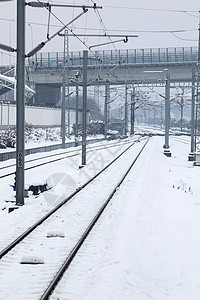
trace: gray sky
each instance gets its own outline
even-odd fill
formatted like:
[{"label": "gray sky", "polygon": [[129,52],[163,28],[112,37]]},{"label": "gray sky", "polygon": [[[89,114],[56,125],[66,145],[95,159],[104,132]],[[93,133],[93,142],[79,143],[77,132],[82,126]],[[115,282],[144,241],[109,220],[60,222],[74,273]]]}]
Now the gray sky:
[{"label": "gray sky", "polygon": [[[163,1],[153,0],[96,0],[97,5],[103,6],[103,10],[99,10],[100,16],[91,9],[83,16],[69,27],[76,33],[89,33],[104,34],[105,32],[102,28],[102,24],[110,34],[137,34],[139,38],[130,38],[128,43],[119,42],[114,45],[108,45],[93,49],[96,50],[156,48],[163,47],[186,47],[197,46],[198,41],[198,27],[199,19],[198,12],[200,8],[199,0],[192,0],[188,1],[174,0]],[[36,8],[26,7],[26,23],[27,21],[26,32],[27,36],[26,41],[26,51],[28,52],[39,43],[46,40],[48,16],[48,12],[43,8]],[[0,2],[0,43],[16,46],[16,0],[9,2]],[[62,8],[53,8],[52,11],[63,23],[68,23],[72,18],[80,13],[82,9]],[[50,42],[43,48],[43,52],[63,51],[63,38],[57,37]],[[93,5],[93,0],[64,0],[59,1],[57,0],[50,3],[86,5]],[[72,37],[70,39],[70,50],[73,51],[86,49],[83,43]],[[51,21],[50,36],[63,25],[51,15]],[[106,39],[99,39],[98,37],[91,39],[86,39],[81,38],[88,46],[109,41]],[[0,52],[0,63],[3,63],[7,55]],[[180,30],[182,32],[175,32]]]}]

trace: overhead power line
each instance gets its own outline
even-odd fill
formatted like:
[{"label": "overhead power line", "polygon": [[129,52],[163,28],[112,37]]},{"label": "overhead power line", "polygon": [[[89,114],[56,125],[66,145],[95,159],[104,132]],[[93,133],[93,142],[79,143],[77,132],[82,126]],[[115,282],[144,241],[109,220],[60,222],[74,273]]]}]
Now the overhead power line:
[{"label": "overhead power line", "polygon": [[192,39],[188,39],[182,38],[176,35],[175,32],[172,31],[171,34],[176,38],[181,39],[179,40],[190,41],[195,41],[196,43],[197,39],[196,40]]},{"label": "overhead power line", "polygon": [[191,10],[175,9],[170,9],[154,8],[146,8],[136,7],[120,6],[112,6],[104,5],[105,8],[120,9],[134,10],[149,11],[167,12],[180,13],[197,13],[200,11],[196,10]]},{"label": "overhead power line", "polygon": [[[72,29],[70,29],[68,25],[66,27],[62,20],[53,13],[51,9],[49,11],[49,7],[47,5],[43,5],[43,4],[44,3],[39,0],[36,1],[42,6],[38,6],[44,8],[56,19],[70,31],[73,35],[75,37],[89,50],[94,54],[89,48],[86,44],[85,42],[84,42],[77,36],[76,35]],[[96,4],[93,5],[95,6],[91,7],[95,10],[99,9],[97,8],[103,8],[101,7],[96,6]],[[82,6],[83,12],[86,12],[87,10],[87,6]],[[39,47],[41,45],[43,48],[43,43],[41,43],[41,44],[37,46]],[[71,25],[74,22],[70,22]]]},{"label": "overhead power line", "polygon": [[[99,22],[101,26],[104,31],[105,35],[108,35],[109,37],[109,33],[100,14],[101,13],[97,10],[95,10],[95,12],[99,21]],[[115,43],[113,42],[111,38],[109,38],[110,42],[113,46],[116,51],[117,51],[116,46],[115,48]],[[91,1],[94,5],[94,1],[92,0]]]},{"label": "overhead power line", "polygon": [[[131,33],[168,33],[189,32],[196,31],[199,29],[195,28],[192,28],[188,29],[180,29],[162,30],[138,30],[120,29],[108,29],[109,32],[119,32],[123,34],[124,31],[126,33],[124,34]],[[41,26],[47,26],[47,24],[45,23],[33,22],[27,21],[26,24],[36,25]],[[1,18],[0,17],[0,21],[5,21],[17,23],[15,19]],[[99,31],[99,29],[90,27],[87,27],[87,30],[95,31]],[[58,25],[51,24],[50,27],[60,28],[60,26]],[[74,26],[76,27],[73,27],[78,30],[82,30],[86,28]]]}]

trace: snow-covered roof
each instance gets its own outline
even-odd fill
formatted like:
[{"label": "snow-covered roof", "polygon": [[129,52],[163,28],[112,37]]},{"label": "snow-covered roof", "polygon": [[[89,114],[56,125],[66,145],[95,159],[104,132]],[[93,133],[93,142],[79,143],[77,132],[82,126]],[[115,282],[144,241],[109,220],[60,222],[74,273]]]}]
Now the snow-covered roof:
[{"label": "snow-covered roof", "polygon": [[[13,77],[6,76],[2,74],[0,74],[0,85],[1,85],[8,88],[12,90],[14,90],[14,87],[16,83],[16,79]],[[35,91],[29,87],[30,86],[25,85],[25,90],[27,98],[28,97],[32,97],[35,93]]]}]

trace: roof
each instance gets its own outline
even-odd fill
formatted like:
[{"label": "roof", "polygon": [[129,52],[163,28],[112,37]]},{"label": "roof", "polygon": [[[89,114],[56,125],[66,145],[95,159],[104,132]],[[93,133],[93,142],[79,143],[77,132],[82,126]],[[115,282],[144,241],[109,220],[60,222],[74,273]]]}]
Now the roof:
[{"label": "roof", "polygon": [[[0,74],[0,85],[4,85],[2,86],[7,87],[10,89],[14,90],[14,87],[16,83],[16,79],[13,77],[6,76],[2,74]],[[29,87],[30,86],[25,85],[25,90],[27,98],[28,97],[32,97],[35,93],[35,91]],[[12,84],[13,86],[12,88],[9,84]]]}]

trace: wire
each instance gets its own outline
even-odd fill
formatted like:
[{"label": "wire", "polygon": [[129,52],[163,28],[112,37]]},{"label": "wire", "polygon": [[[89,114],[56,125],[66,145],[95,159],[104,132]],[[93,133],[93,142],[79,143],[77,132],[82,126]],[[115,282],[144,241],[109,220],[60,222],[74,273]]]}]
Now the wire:
[{"label": "wire", "polygon": [[198,13],[198,10],[186,10],[172,9],[168,9],[152,8],[148,8],[132,7],[116,6],[110,6],[104,5],[105,9],[107,6],[107,8],[122,9],[134,10],[149,11],[167,12],[180,13]]},{"label": "wire", "polygon": [[[73,7],[72,15],[72,19],[74,19],[75,7]],[[71,29],[72,30],[73,30],[73,26],[74,26],[72,22]],[[75,0],[74,0],[73,5],[75,5]]]},{"label": "wire", "polygon": [[187,39],[179,37],[176,35],[175,34],[172,30],[171,33],[175,38],[186,41],[193,41],[197,42],[197,40],[189,39]]},{"label": "wire", "polygon": [[[84,34],[84,35],[86,35],[86,34],[87,28],[88,15],[87,13],[85,20]],[[86,36],[85,36],[84,39],[84,43],[88,42],[87,41],[87,40]]]},{"label": "wire", "polygon": [[[73,35],[75,37],[91,52],[95,57],[95,53],[89,49],[89,45],[88,47],[85,42],[84,42],[75,34],[73,30],[68,27],[70,26],[66,26],[66,27]],[[61,18],[59,18],[51,11],[50,13],[63,25],[65,25],[65,23],[61,22],[63,21],[59,19]],[[45,9],[49,11],[48,8],[49,7],[47,7],[39,0],[37,0]]]},{"label": "wire", "polygon": [[[102,7],[109,8],[121,9],[136,10],[140,10],[155,11],[172,12],[183,13],[187,12],[192,13],[197,13],[200,11],[198,10],[191,10],[175,9],[170,9],[154,8],[146,8],[138,7],[122,6],[113,6],[105,5]],[[58,1],[54,0],[53,2],[66,3],[63,1]]]},{"label": "wire", "polygon": [[193,17],[198,18],[199,18],[199,16],[191,14],[192,13],[185,12],[185,14],[186,14]]},{"label": "wire", "polygon": [[[102,27],[102,30],[103,28],[105,34],[109,36],[109,32],[108,31],[99,12],[98,10],[99,9],[95,10],[95,12],[97,16],[97,17],[99,20],[99,22]],[[111,42],[115,50],[117,51],[117,49],[111,38],[109,37],[109,39]],[[93,0],[90,1],[94,4],[95,4]]]},{"label": "wire", "polygon": [[[164,33],[181,32],[188,32],[195,31],[198,29],[190,28],[192,29],[187,29],[163,30],[133,30],[121,29],[120,30],[116,29],[108,29],[109,32],[125,32],[125,35],[127,35],[130,33]],[[27,21],[26,24],[36,25],[41,26],[46,26],[46,24],[45,23],[31,22]],[[0,18],[0,21],[4,21],[15,22],[16,24],[16,20],[14,19]],[[87,27],[88,30],[95,31],[99,31],[99,29]],[[51,24],[51,27],[59,28],[60,27],[59,25],[55,25]],[[84,29],[86,28],[80,27],[76,27],[76,29]],[[73,26],[75,25],[72,25],[72,31],[74,27]]]},{"label": "wire", "polygon": [[12,54],[11,55],[9,51],[9,53],[1,51],[0,50],[0,54],[9,56],[10,57],[15,58],[16,56]]},{"label": "wire", "polygon": [[[113,29],[109,29],[109,32],[125,32],[125,35],[128,35],[130,33],[163,33],[180,32],[188,32],[195,31],[198,29],[183,29],[167,30],[128,30],[127,32],[127,29],[119,29],[121,30]],[[89,30],[96,31],[99,29],[91,28],[88,27],[87,29]],[[84,29],[81,27],[76,27],[76,29]]]}]

